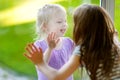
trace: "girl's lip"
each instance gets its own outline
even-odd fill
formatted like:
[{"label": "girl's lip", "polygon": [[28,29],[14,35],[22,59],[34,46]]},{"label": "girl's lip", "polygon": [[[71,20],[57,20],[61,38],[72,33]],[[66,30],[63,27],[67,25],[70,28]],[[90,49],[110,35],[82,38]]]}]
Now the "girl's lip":
[{"label": "girl's lip", "polygon": [[61,29],[60,31],[63,33],[65,33],[66,29]]}]

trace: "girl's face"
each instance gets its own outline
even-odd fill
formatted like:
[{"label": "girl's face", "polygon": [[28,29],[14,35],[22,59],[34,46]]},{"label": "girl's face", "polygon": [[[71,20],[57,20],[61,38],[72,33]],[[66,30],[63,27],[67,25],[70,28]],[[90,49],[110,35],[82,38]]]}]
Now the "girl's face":
[{"label": "girl's face", "polygon": [[57,12],[53,14],[52,14],[51,18],[46,27],[47,27],[47,33],[54,32],[56,33],[56,37],[61,37],[65,34],[67,27],[66,17],[66,13],[63,11],[59,11],[61,12]]}]

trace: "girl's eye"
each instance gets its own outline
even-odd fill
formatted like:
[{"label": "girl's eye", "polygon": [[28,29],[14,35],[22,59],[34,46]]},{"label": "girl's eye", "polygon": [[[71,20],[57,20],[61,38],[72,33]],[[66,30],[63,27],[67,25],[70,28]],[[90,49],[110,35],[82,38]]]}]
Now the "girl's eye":
[{"label": "girl's eye", "polygon": [[62,23],[62,21],[57,21],[57,23]]}]

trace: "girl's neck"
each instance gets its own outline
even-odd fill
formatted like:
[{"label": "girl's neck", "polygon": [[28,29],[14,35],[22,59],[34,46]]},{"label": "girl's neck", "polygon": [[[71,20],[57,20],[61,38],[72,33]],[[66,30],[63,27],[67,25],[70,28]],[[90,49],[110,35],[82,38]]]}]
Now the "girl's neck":
[{"label": "girl's neck", "polygon": [[58,43],[59,44],[57,44],[55,49],[58,50],[62,48],[63,43],[61,42],[63,42],[63,38],[61,37],[58,38],[60,39]]}]

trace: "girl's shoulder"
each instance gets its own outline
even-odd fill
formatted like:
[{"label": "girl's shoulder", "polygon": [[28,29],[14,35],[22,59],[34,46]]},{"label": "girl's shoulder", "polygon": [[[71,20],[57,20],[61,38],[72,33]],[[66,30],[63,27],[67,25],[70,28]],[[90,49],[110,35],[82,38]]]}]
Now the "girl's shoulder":
[{"label": "girl's shoulder", "polygon": [[73,50],[75,46],[75,44],[73,40],[71,38],[67,37],[62,37],[63,42],[62,43],[64,47],[70,49],[68,50]]},{"label": "girl's shoulder", "polygon": [[65,43],[74,44],[74,42],[71,38],[67,37],[62,37],[62,39]]},{"label": "girl's shoulder", "polygon": [[34,45],[38,48],[42,48],[43,52],[47,47],[47,44],[45,40],[36,40],[34,43]]},{"label": "girl's shoulder", "polygon": [[41,45],[46,42],[44,41],[46,40],[36,40],[34,43],[36,46]]}]

